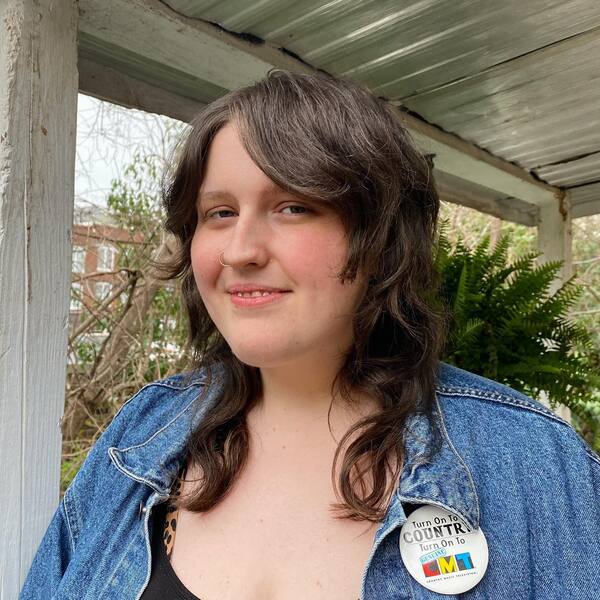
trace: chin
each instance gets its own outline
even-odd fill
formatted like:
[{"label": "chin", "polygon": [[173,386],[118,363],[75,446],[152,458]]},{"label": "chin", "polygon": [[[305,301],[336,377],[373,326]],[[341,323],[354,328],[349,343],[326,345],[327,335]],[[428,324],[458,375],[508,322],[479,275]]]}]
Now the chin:
[{"label": "chin", "polygon": [[273,368],[278,367],[290,362],[299,357],[298,348],[294,348],[292,352],[289,348],[265,347],[265,346],[238,344],[229,344],[234,355],[243,363],[250,366],[258,368]]}]

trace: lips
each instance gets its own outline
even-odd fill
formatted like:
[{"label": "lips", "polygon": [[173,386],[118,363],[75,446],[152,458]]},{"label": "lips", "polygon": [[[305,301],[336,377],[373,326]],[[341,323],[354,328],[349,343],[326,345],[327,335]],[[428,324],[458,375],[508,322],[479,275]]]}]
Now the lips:
[{"label": "lips", "polygon": [[261,295],[265,293],[281,293],[288,292],[291,291],[283,288],[274,287],[258,283],[240,283],[229,286],[226,290],[228,293],[233,295],[253,293],[260,293]]},{"label": "lips", "polygon": [[239,297],[262,297],[271,295],[276,294],[283,293],[285,292],[274,291],[257,290],[250,292],[232,292],[232,295]]},{"label": "lips", "polygon": [[239,292],[230,294],[231,301],[237,308],[252,309],[257,309],[262,306],[274,304],[283,301],[283,299],[287,297],[288,292],[282,291],[260,291],[256,290],[252,293],[248,292]]}]

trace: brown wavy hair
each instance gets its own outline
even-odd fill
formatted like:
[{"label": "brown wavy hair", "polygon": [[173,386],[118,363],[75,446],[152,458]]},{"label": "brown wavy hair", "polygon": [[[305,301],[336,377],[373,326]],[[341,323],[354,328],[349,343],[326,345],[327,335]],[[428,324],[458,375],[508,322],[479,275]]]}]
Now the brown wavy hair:
[{"label": "brown wavy hair", "polygon": [[[234,124],[244,147],[258,167],[283,190],[322,202],[334,209],[344,223],[349,241],[348,261],[338,276],[342,282],[354,280],[359,270],[367,275],[369,284],[353,319],[354,341],[331,389],[350,404],[355,393],[377,399],[381,411],[357,422],[340,441],[333,461],[332,480],[338,501],[333,508],[339,518],[381,521],[402,469],[407,419],[418,412],[432,420],[438,362],[444,338],[444,320],[437,296],[438,279],[433,266],[432,249],[436,233],[439,200],[428,160],[417,150],[397,114],[385,102],[360,85],[323,74],[299,74],[273,69],[265,78],[252,85],[232,91],[206,106],[193,120],[164,188],[165,228],[179,240],[179,249],[167,268],[167,276],[180,278],[187,315],[194,370],[220,365],[224,384],[221,400],[212,406],[188,438],[186,454],[202,475],[196,490],[174,502],[193,512],[208,511],[226,495],[246,462],[250,442],[245,416],[261,397],[260,369],[246,365],[235,356],[209,316],[195,284],[190,262],[190,245],[197,224],[196,201],[210,144],[217,132],[227,123]],[[353,440],[344,451],[339,477],[334,477],[342,449],[352,436]]]}]

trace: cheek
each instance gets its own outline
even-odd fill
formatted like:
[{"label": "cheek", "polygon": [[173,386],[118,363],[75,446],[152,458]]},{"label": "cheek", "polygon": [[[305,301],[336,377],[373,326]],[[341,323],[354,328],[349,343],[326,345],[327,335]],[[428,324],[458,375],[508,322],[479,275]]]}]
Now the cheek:
[{"label": "cheek", "polygon": [[342,233],[329,229],[322,232],[317,232],[313,235],[306,235],[288,244],[288,263],[294,265],[293,271],[303,286],[313,290],[317,294],[329,293],[334,294],[348,288],[339,281],[338,274],[345,264],[347,257],[347,243],[345,237]]},{"label": "cheek", "polygon": [[315,270],[319,268],[319,273],[317,294],[326,295],[330,310],[330,317],[345,319],[353,315],[364,293],[364,279],[360,273],[353,282],[347,281],[342,283],[338,275],[346,264],[348,256],[348,240],[343,231],[338,231],[334,234],[328,235],[321,239],[319,243],[315,243],[307,253],[314,260]]},{"label": "cheek", "polygon": [[213,285],[217,278],[220,270],[220,266],[218,260],[219,251],[214,244],[211,244],[208,240],[195,236],[192,241],[190,251],[190,255],[192,267],[196,284],[201,295],[211,286]]}]

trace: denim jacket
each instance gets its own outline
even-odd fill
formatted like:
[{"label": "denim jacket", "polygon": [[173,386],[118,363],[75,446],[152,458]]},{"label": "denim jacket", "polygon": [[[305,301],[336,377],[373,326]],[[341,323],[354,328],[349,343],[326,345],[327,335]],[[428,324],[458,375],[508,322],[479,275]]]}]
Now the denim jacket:
[{"label": "denim jacket", "polygon": [[[423,419],[415,418],[406,439],[406,457],[399,485],[378,528],[363,574],[361,600],[420,600],[442,598],[533,600],[590,600],[600,598],[600,458],[592,452],[570,426],[534,400],[503,385],[441,363],[438,381],[436,415],[441,433],[435,454],[427,457],[428,431]],[[186,436],[219,395],[219,375],[207,387],[205,375],[198,373],[191,377],[179,375],[146,386],[125,404],[93,448],[59,504],[35,556],[20,596],[21,600],[130,600],[139,599],[150,578],[150,517],[153,506],[165,500],[183,459]],[[487,539],[490,563],[482,580],[472,589],[458,595],[441,595],[420,585],[406,570],[399,552],[400,529],[406,519],[407,506],[434,505],[450,511],[474,528],[480,527]],[[198,403],[203,386],[206,393]]]}]

